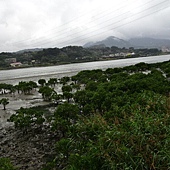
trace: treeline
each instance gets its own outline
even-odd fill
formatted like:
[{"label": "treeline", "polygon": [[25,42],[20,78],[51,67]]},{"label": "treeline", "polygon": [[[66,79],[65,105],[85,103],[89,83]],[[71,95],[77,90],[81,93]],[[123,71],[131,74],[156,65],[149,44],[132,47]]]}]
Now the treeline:
[{"label": "treeline", "polygon": [[[38,128],[40,130],[44,125],[48,125],[57,136],[54,155],[50,162],[46,163],[43,170],[56,169],[82,170],[91,169],[96,170],[143,169],[169,169],[170,165],[170,130],[169,126],[170,120],[170,99],[169,95],[170,91],[170,61],[166,62],[153,64],[140,63],[135,65],[122,68],[109,68],[104,71],[99,69],[97,70],[87,70],[79,72],[77,75],[70,77],[65,77],[58,81],[51,79],[50,83],[44,80],[39,80],[39,91],[44,99],[53,102],[56,106],[55,112],[48,113],[32,108],[21,108],[15,114],[11,116],[10,121],[14,122],[16,128],[21,129],[25,135],[28,130]],[[57,86],[57,82],[63,83],[62,94],[58,94],[54,87]],[[65,99],[65,103],[59,103]]]},{"label": "treeline", "polygon": [[[80,62],[84,62],[100,60],[102,55],[107,55],[119,53],[133,53],[135,54],[131,57],[140,57],[146,56],[157,55],[161,54],[161,51],[157,49],[135,49],[132,47],[128,49],[124,48],[119,48],[114,46],[110,47],[98,47],[84,48],[80,46],[66,46],[68,47],[58,48],[39,49],[36,51],[25,51],[14,53],[0,53],[0,67],[1,69],[6,68],[10,68],[10,58],[16,58],[16,62],[20,62],[23,64],[22,67],[34,66],[53,65],[61,64],[66,63]],[[123,56],[118,56],[116,57],[120,58]]]}]

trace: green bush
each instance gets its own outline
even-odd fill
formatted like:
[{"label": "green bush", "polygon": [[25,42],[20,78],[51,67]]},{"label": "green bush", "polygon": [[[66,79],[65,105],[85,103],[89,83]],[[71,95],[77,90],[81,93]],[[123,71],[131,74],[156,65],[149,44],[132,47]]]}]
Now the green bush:
[{"label": "green bush", "polygon": [[0,158],[0,170],[15,170],[17,169],[13,167],[15,166],[13,166],[8,158]]}]

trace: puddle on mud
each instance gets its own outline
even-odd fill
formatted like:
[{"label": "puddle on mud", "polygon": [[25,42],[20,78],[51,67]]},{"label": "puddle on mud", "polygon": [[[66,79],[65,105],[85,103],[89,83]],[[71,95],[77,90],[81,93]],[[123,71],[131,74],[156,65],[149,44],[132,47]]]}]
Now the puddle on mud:
[{"label": "puddle on mud", "polygon": [[5,98],[9,98],[9,103],[6,107],[6,110],[3,110],[3,106],[1,104],[0,107],[0,127],[12,126],[11,125],[13,124],[9,122],[7,122],[7,119],[9,119],[11,115],[15,113],[15,111],[21,108],[21,107],[26,108],[35,107],[33,106],[45,105],[49,103],[44,101],[43,100],[41,94],[40,95],[37,91],[32,95],[24,95],[15,93],[15,95],[7,94],[4,95],[0,95],[0,99]]}]

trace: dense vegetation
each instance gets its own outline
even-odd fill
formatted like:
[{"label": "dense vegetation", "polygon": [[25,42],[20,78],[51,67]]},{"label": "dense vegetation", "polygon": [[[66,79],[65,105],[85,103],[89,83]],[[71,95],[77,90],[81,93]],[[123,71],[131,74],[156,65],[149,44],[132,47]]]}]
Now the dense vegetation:
[{"label": "dense vegetation", "polygon": [[0,158],[0,170],[16,170],[16,168],[14,168],[14,167],[11,163],[9,159],[5,158]]},{"label": "dense vegetation", "polygon": [[[170,99],[169,95],[170,91],[170,61],[166,62],[153,64],[140,63],[133,66],[103,70],[87,70],[79,72],[77,75],[70,77],[65,77],[59,80],[53,78],[48,81],[42,79],[38,82],[40,86],[38,88],[44,100],[49,101],[56,107],[55,111],[50,113],[46,111],[40,110],[33,108],[20,108],[15,114],[11,116],[10,121],[14,122],[16,128],[21,129],[25,135],[28,130],[38,128],[39,130],[45,126],[50,126],[52,131],[59,136],[56,140],[55,153],[50,161],[45,164],[44,170],[56,169],[79,170],[85,170],[89,169],[94,170],[103,169],[101,170],[137,169],[166,170],[170,168]],[[17,87],[19,93],[33,93],[37,86],[33,83],[23,83],[23,82],[12,88],[8,84],[8,87],[12,89]],[[63,83],[61,95],[55,89],[58,83]],[[13,92],[14,90],[7,89]]]},{"label": "dense vegetation", "polygon": [[[109,59],[112,59],[128,57],[139,57],[155,55],[160,55],[161,51],[157,49],[136,49],[132,48],[132,47],[128,49],[124,48],[120,48],[113,46],[111,48],[107,47],[100,47],[100,46],[88,48],[84,48],[80,46],[68,46],[66,47],[60,48],[36,49],[32,51],[27,50],[14,53],[6,53],[4,52],[0,53],[0,69],[8,68],[12,68],[10,66],[11,60],[9,59],[15,58],[17,62],[21,62],[22,64],[23,65],[19,67],[43,66],[50,65],[55,65],[67,63],[83,62],[100,60],[104,59],[102,57],[103,55],[110,56],[108,55],[118,54],[117,56]],[[119,52],[120,53],[125,53],[125,54],[129,53],[133,53],[136,55],[130,56],[132,55],[123,56],[119,55]]]}]

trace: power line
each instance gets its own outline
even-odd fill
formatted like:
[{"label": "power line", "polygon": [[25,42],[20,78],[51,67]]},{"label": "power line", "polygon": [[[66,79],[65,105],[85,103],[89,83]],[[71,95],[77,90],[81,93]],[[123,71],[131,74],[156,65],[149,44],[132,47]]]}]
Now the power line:
[{"label": "power line", "polygon": [[[130,13],[128,12],[130,11],[126,12],[122,14],[116,16],[104,21],[105,22],[103,22],[99,24],[97,25],[101,25],[100,24],[103,25],[103,23],[105,23],[116,18],[118,18],[124,15],[125,15],[125,18],[124,19],[128,16],[126,15]],[[58,33],[62,33],[59,35],[57,35],[57,37],[61,37],[63,35],[67,34],[69,31],[69,33],[73,31],[76,31],[77,28],[67,31],[64,30],[64,29],[60,31],[56,32]],[[119,11],[128,5],[123,5],[122,7],[115,10],[109,13],[109,14],[112,13],[116,13],[114,12]],[[140,7],[147,5],[149,3],[154,1],[155,0],[151,0],[149,1],[143,5],[138,7],[138,8],[142,8]],[[52,38],[45,39],[45,41],[50,40],[56,38],[55,34]],[[77,33],[80,33],[81,31],[68,35],[70,36],[77,35]],[[57,39],[60,40],[67,38],[69,36],[65,35],[67,36]],[[24,40],[22,41],[16,42],[13,44],[18,44],[22,42],[26,42]],[[41,43],[42,45],[41,41],[41,39],[40,42],[35,42],[31,44],[39,44]],[[94,20],[89,22],[86,24],[93,23],[95,20],[96,22],[96,19]],[[108,15],[107,13],[106,15],[104,15],[101,17],[98,18],[100,19]],[[31,41],[36,41],[40,39],[42,38],[37,38],[39,39],[34,39]],[[89,27],[92,28],[97,27],[95,26],[91,26],[93,27]],[[31,40],[32,39],[27,39],[27,41]],[[100,13],[101,14],[104,12]],[[64,25],[66,25],[65,23]]]},{"label": "power line", "polygon": [[[170,8],[170,6],[166,6],[168,7],[165,7],[159,10],[153,12],[148,15],[143,16],[133,20],[129,22],[118,26],[113,28],[114,31],[116,29],[124,26],[132,23],[139,20],[147,17],[156,13],[164,10],[168,8]],[[83,42],[85,40],[89,38],[89,37],[76,41],[79,42]],[[102,32],[93,36],[90,37],[93,37],[97,35],[101,35],[99,34],[106,33],[104,32],[106,31]]]},{"label": "power line", "polygon": [[[75,37],[71,39],[68,41],[67,42],[67,43],[71,41],[71,42],[75,43],[73,42],[81,42],[89,38],[105,33],[105,31],[101,32],[91,36],[87,36],[86,38],[82,38],[81,40],[75,40],[78,38],[83,37],[90,34],[91,33],[95,32],[100,29],[96,29],[96,30],[90,32],[82,35],[78,37]],[[162,9],[161,9],[153,12],[149,14],[143,16],[135,19],[124,24],[123,24],[116,26],[113,27],[112,30],[116,29],[120,27],[122,27],[136,21],[151,15],[160,11],[164,9],[169,8],[167,7]],[[153,8],[162,4],[166,2],[168,2],[166,1],[168,0],[164,1],[148,8],[136,14],[131,16],[130,18],[132,18],[136,16],[134,15],[138,15]],[[117,20],[119,21],[110,24],[106,26],[99,28],[101,29],[108,28],[108,27],[122,22],[122,20]],[[48,44],[48,42],[46,43],[47,42],[44,42],[40,43],[34,43],[31,45],[35,44],[39,44],[43,45]],[[66,42],[67,41],[62,41],[64,42],[58,43],[58,45],[62,45],[63,43],[63,46]],[[69,35],[72,36],[78,33],[80,33],[83,31],[79,31],[79,32]],[[105,21],[106,22],[111,21],[109,20],[113,20],[113,18],[110,19]],[[63,38],[59,38],[61,39],[57,39],[60,40],[65,39]],[[123,21],[127,19],[126,17]],[[149,3],[150,1],[149,2],[145,4],[145,5]],[[140,5],[139,8],[141,7]],[[101,23],[102,24],[105,22]],[[142,6],[144,6],[143,4]],[[125,12],[124,14],[126,14]],[[123,15],[122,13],[121,15]],[[51,42],[53,42],[52,40]],[[51,38],[50,39],[51,41]]]},{"label": "power line", "polygon": [[[115,26],[111,29],[113,30],[126,25],[138,20],[144,18],[153,14],[160,11],[161,10],[157,10],[157,11],[151,13],[135,19],[127,23],[116,26]],[[133,15],[130,17],[127,19],[131,18],[135,17],[135,15],[138,15],[155,7],[160,5],[161,4],[165,3],[166,2],[168,1],[166,0],[162,2],[148,8],[144,10],[137,13],[138,14]],[[72,41],[74,42],[74,40],[79,41],[83,41],[81,40],[75,40],[78,38],[83,37],[90,34],[91,33],[93,33],[97,31],[98,30],[100,30],[98,29],[95,30],[88,33],[82,34],[81,36],[77,37],[75,37],[69,40],[69,42]],[[122,22],[122,20],[118,20],[120,21],[115,22],[101,28],[100,29],[109,28],[108,27]],[[103,32],[101,32],[92,36],[88,36],[87,38],[83,38],[83,40],[99,35],[102,33],[105,33],[105,31]],[[66,42],[66,41],[59,43],[56,45],[61,45],[65,43],[66,43]],[[44,45],[49,43],[44,42],[46,43],[41,43],[41,45]],[[57,40],[60,40],[65,39],[63,38],[59,39]],[[73,35],[75,34],[70,34]],[[128,18],[124,19],[126,20],[126,19]],[[78,33],[80,33],[79,31]],[[67,42],[67,44],[68,42],[67,40]]]},{"label": "power line", "polygon": [[[71,23],[84,16],[88,14],[86,13],[83,14],[73,18],[69,21],[57,27],[52,29],[45,32],[44,33],[44,34],[48,32],[50,32],[57,29],[61,28],[66,25]],[[16,44],[31,40],[32,39],[33,39],[33,41],[41,39],[42,37],[39,38],[30,38],[15,42],[14,43]],[[113,13],[114,12],[115,14],[115,12],[120,10],[124,7],[126,7],[126,5],[123,5],[123,6],[119,8],[114,11],[110,12]],[[106,12],[107,10],[108,12],[108,9],[98,14],[99,15],[100,15]],[[57,31],[57,33],[63,32],[65,30],[60,30],[62,31]],[[93,12],[96,10],[97,10],[96,8]],[[107,16],[105,15],[101,17]]]}]

